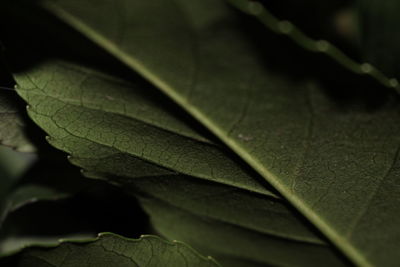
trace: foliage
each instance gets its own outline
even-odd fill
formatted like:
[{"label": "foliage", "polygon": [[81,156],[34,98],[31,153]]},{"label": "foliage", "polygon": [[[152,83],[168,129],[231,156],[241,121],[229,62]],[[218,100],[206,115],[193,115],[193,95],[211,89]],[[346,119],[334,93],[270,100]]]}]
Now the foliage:
[{"label": "foliage", "polygon": [[[21,152],[35,152],[37,160],[24,174],[14,175],[13,185],[2,198],[0,229],[0,255],[4,264],[20,266],[351,266],[397,266],[399,260],[400,235],[399,170],[400,124],[397,73],[396,39],[389,40],[397,25],[395,2],[381,5],[375,0],[361,0],[357,3],[342,1],[285,1],[275,3],[244,0],[160,0],[139,1],[75,0],[15,1],[7,0],[0,4],[0,40],[4,46],[0,98],[0,142]],[[308,12],[315,12],[319,15],[309,24]],[[11,179],[0,180],[7,189]],[[296,14],[289,6],[303,11]]]}]

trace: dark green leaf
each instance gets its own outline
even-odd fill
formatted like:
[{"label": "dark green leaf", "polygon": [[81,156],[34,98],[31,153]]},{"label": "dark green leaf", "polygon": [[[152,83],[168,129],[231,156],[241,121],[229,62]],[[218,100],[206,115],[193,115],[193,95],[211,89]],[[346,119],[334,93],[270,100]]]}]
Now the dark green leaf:
[{"label": "dark green leaf", "polygon": [[4,196],[12,185],[14,183],[18,181],[24,173],[33,163],[36,159],[36,154],[24,153],[18,152],[7,147],[0,147],[0,201],[3,201]]},{"label": "dark green leaf", "polygon": [[60,266],[104,267],[113,266],[123,267],[144,266],[160,266],[189,267],[220,266],[213,259],[202,256],[186,245],[180,242],[168,242],[155,236],[143,236],[139,239],[130,239],[109,233],[105,233],[99,235],[96,239],[84,241],[62,241],[57,247],[51,248],[31,248],[24,250],[21,258],[16,266],[33,266],[37,267]]},{"label": "dark green leaf", "polygon": [[[214,257],[225,266],[231,266],[226,264],[225,260],[239,259],[244,261],[257,263],[266,266],[346,266],[344,262],[325,246],[313,243],[291,241],[257,231],[229,222],[230,218],[216,219],[205,216],[197,216],[195,207],[193,213],[187,210],[183,210],[154,199],[142,199],[142,203],[147,211],[151,214],[152,221],[159,233],[170,238],[181,240],[190,244],[195,248]],[[260,214],[254,214],[251,218],[262,217],[263,212],[261,210]],[[234,212],[235,209],[225,208],[225,215],[227,211]],[[279,217],[278,213],[270,216]],[[184,195],[189,199],[188,195]]]},{"label": "dark green leaf", "polygon": [[[133,237],[137,237],[144,233],[149,233],[147,216],[138,205],[136,200],[120,191],[114,188],[99,182],[93,183],[91,187],[75,194],[65,195],[59,194],[62,189],[58,188],[58,193],[51,194],[52,198],[48,198],[49,194],[44,197],[37,194],[37,199],[29,203],[25,203],[13,210],[9,209],[9,213],[0,230],[0,256],[2,257],[15,254],[25,247],[36,245],[50,246],[58,243],[60,239],[85,239],[94,237],[97,233],[105,231],[111,231],[126,236]],[[57,183],[68,184],[68,181],[63,183],[61,179]],[[57,185],[53,187],[57,190]],[[1,267],[4,264],[0,262]]]},{"label": "dark green leaf", "polygon": [[[31,152],[35,151],[35,147],[27,136],[26,129],[26,125],[21,108],[21,102],[16,93],[12,88],[6,88],[2,87],[4,88],[0,88],[0,144],[8,146],[22,152]],[[2,70],[1,59],[0,61],[0,87],[5,86],[2,82],[2,78],[1,74]]]},{"label": "dark green leaf", "polygon": [[[70,159],[73,163],[85,169],[85,174],[107,180],[123,186],[132,193],[139,191],[172,204],[182,207],[189,213],[194,213],[201,217],[210,217],[220,221],[250,229],[257,233],[266,233],[265,237],[260,235],[259,239],[274,245],[276,238],[283,238],[282,243],[294,243],[301,247],[309,243],[316,256],[330,263],[339,263],[327,246],[298,220],[279,198],[256,183],[238,164],[231,161],[222,149],[201,137],[182,135],[185,125],[173,116],[157,106],[157,102],[145,101],[146,90],[155,90],[144,83],[142,88],[134,84],[118,83],[111,77],[69,64],[57,62],[49,62],[31,71],[16,76],[20,86],[19,91],[31,105],[30,116],[49,133],[49,143],[71,154]],[[282,252],[287,257],[278,257],[283,264],[297,247],[295,246]],[[306,266],[315,260],[307,255],[303,255],[302,260]],[[118,110],[125,101],[131,104],[128,109]],[[154,127],[154,123],[169,123],[170,124]],[[47,83],[46,87],[41,89],[40,83]],[[157,122],[157,116],[164,119]],[[300,260],[292,256],[292,261]],[[188,173],[191,177],[181,176]],[[166,127],[172,128],[167,132]],[[326,252],[321,255],[320,250]]]},{"label": "dark green leaf", "polygon": [[[328,265],[340,264],[333,251],[309,229],[275,194],[267,190],[260,177],[244,168],[242,163],[230,156],[222,146],[209,140],[192,129],[192,123],[182,120],[181,111],[170,107],[168,100],[161,97],[156,90],[131,73],[132,81],[125,81],[90,68],[58,60],[46,60],[26,71],[15,75],[20,85],[19,91],[31,104],[30,113],[33,119],[50,134],[49,141],[55,146],[71,154],[70,159],[73,163],[85,169],[85,174],[91,177],[94,171],[97,177],[122,186],[132,193],[138,192],[174,205],[200,218],[210,218],[210,228],[217,222],[231,224],[242,232],[241,237],[248,240],[259,234],[259,242],[266,242],[272,247],[276,244],[291,244],[272,261],[284,264],[290,257],[292,262],[297,260],[306,266],[316,259],[312,256],[299,254],[292,258],[292,252],[304,246]],[[205,247],[208,239],[216,235],[211,232],[201,241]],[[88,65],[103,65],[101,61]],[[181,227],[196,227],[189,224]],[[270,262],[263,258],[264,263]]]},{"label": "dark green leaf", "polygon": [[[53,11],[126,64],[139,72],[212,132],[256,170],[315,225],[355,263],[364,266],[396,266],[399,260],[399,254],[388,246],[398,247],[400,238],[398,227],[400,220],[400,212],[398,179],[399,111],[398,105],[388,101],[373,108],[366,106],[362,99],[346,105],[334,99],[320,84],[307,69],[292,69],[283,74],[273,65],[268,66],[267,52],[272,41],[265,32],[266,41],[255,46],[253,40],[262,40],[259,35],[248,38],[253,29],[242,30],[236,15],[220,1],[118,1],[114,2],[86,0],[84,5],[79,1],[54,1]],[[272,50],[275,57],[279,55],[284,62],[287,50]],[[338,84],[346,88],[361,84]],[[291,57],[290,65],[296,59]],[[364,84],[367,88],[374,84]],[[94,13],[92,5],[97,7]]]},{"label": "dark green leaf", "polygon": [[[176,172],[195,176],[201,179],[209,180],[230,185],[271,196],[275,195],[264,188],[263,184],[251,178],[245,170],[233,160],[228,157],[226,152],[206,139],[200,136],[181,121],[162,109],[157,102],[152,102],[151,96],[146,96],[146,91],[153,89],[142,83],[129,83],[95,71],[65,62],[53,62],[49,61],[23,74],[16,74],[20,87],[18,90],[31,105],[29,109],[31,116],[52,138],[57,139],[52,143],[57,147],[68,152],[73,159],[75,153],[80,153],[81,158],[90,158],[94,150],[104,158],[110,157],[118,153],[131,155],[139,161],[144,161],[146,166],[141,169],[133,168],[139,176],[149,176],[159,174],[170,174]],[[101,152],[91,147],[92,141],[103,146]],[[109,168],[116,168],[112,164]],[[121,167],[118,171],[125,171]]]},{"label": "dark green leaf", "polygon": [[[14,179],[6,189],[2,198],[2,204],[0,226],[9,213],[13,212],[26,205],[34,203],[38,201],[51,201],[58,200],[70,197],[94,184],[82,177],[77,169],[69,165],[64,155],[61,153],[61,160],[58,154],[54,154],[51,159],[42,159],[33,165],[32,160],[28,161],[22,161],[20,158],[20,163],[16,162],[7,163],[19,172],[18,179]],[[20,157],[27,156],[24,152]]]}]

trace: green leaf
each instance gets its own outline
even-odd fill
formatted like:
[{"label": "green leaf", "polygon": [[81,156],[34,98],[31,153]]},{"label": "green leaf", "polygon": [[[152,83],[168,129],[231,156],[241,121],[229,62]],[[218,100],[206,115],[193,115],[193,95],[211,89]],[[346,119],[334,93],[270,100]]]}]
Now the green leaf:
[{"label": "green leaf", "polygon": [[[243,167],[230,157],[225,150],[200,136],[168,111],[161,108],[158,103],[152,101],[152,96],[145,93],[152,88],[145,84],[125,82],[90,69],[66,62],[58,61],[47,61],[26,72],[15,75],[19,86],[18,91],[29,104],[28,110],[33,120],[46,130],[50,137],[55,139],[51,144],[71,154],[71,161],[78,152],[82,160],[98,154],[103,158],[111,157],[118,153],[131,155],[138,162],[142,161],[143,168],[139,169],[135,167],[132,171],[136,172],[135,176],[147,176],[173,174],[177,172],[193,176],[198,178],[221,183],[278,198],[275,194],[265,188],[264,184],[252,178]],[[114,162],[101,167],[108,167],[120,172],[127,171],[122,168],[117,169]],[[92,148],[93,142],[103,147]]]},{"label": "green leaf", "polygon": [[20,108],[20,100],[16,94],[15,90],[8,90],[0,89],[0,144],[14,148],[18,151],[25,152],[34,152],[36,149],[32,143],[27,135],[26,130],[26,125],[23,114]]},{"label": "green leaf", "polygon": [[[49,160],[40,160],[25,172],[17,181],[13,181],[12,186],[2,198],[0,213],[0,256],[6,255],[27,245],[34,243],[53,241],[59,238],[38,237],[33,233],[28,234],[24,233],[25,236],[19,236],[23,224],[31,224],[35,221],[30,213],[24,214],[22,222],[13,220],[13,214],[18,212],[26,207],[39,202],[52,202],[72,197],[79,192],[94,184],[82,177],[77,169],[69,165],[64,157],[64,162],[59,160],[53,154],[53,159]],[[44,214],[35,214],[42,219],[47,220],[44,215],[49,214],[50,210],[46,210]],[[41,220],[39,224],[45,224]]]},{"label": "green leaf", "polygon": [[30,204],[40,201],[54,201],[70,197],[94,184],[94,182],[88,180],[83,177],[75,167],[69,165],[63,154],[61,160],[57,154],[53,154],[51,159],[42,159],[32,165],[32,159],[23,165],[14,163],[10,164],[14,166],[19,171],[23,171],[15,181],[10,182],[10,188],[2,198],[0,228],[8,214],[14,212],[24,206]]},{"label": "green leaf", "polygon": [[3,198],[3,195],[14,182],[18,181],[24,173],[35,161],[37,157],[35,154],[31,154],[18,152],[7,147],[0,147],[0,183],[1,187],[0,188],[0,199]]},{"label": "green leaf", "polygon": [[[75,214],[77,207],[72,207],[65,205],[64,201],[46,201],[46,199],[39,199],[30,204],[26,203],[14,210],[8,210],[7,216],[1,226],[0,237],[0,258],[6,258],[17,253],[26,247],[34,245],[48,245],[57,244],[61,238],[83,239],[92,238],[97,234],[92,229],[88,228],[85,219],[77,218]],[[68,209],[73,209],[73,213]]]},{"label": "green leaf", "polygon": [[73,241],[65,240],[55,247],[43,248],[30,248],[23,251],[21,258],[15,266],[35,266],[39,267],[58,266],[80,266],[84,267],[111,266],[161,266],[187,267],[220,266],[213,259],[202,256],[186,245],[177,241],[169,242],[155,236],[143,236],[139,239],[130,239],[110,233],[102,233],[95,239],[83,241]]},{"label": "green leaf", "polygon": [[[198,250],[213,256],[225,266],[229,266],[227,259],[231,261],[235,259],[247,262],[245,266],[253,266],[249,263],[256,263],[265,266],[347,266],[345,262],[335,255],[331,250],[324,246],[317,244],[302,242],[295,242],[276,237],[235,224],[219,219],[215,219],[205,216],[199,216],[194,212],[184,210],[154,199],[142,199],[142,203],[144,207],[151,215],[151,219],[157,230],[161,234],[170,238],[181,240],[189,244]],[[263,217],[262,216],[253,214],[251,218]],[[278,217],[278,214],[271,214],[271,216]],[[187,194],[185,199],[190,199]]]},{"label": "green leaf", "polygon": [[[106,184],[94,180],[89,188],[81,188],[81,192],[66,192],[54,185],[52,194],[40,195],[41,191],[34,191],[37,199],[29,203],[23,202],[12,210],[11,209],[0,229],[0,257],[4,258],[17,253],[26,247],[39,245],[48,246],[58,244],[60,239],[85,239],[95,237],[98,232],[111,231],[126,236],[135,237],[149,232],[147,215],[142,211],[135,199]],[[68,181],[57,179],[58,184],[68,187]],[[80,179],[83,184],[87,184],[85,180]],[[74,176],[68,177],[73,180]]]},{"label": "green leaf", "polygon": [[[338,248],[358,265],[367,266],[396,266],[399,260],[397,251],[388,247],[397,247],[400,239],[399,222],[400,206],[398,202],[399,189],[397,179],[399,162],[397,157],[400,138],[398,134],[399,107],[390,100],[373,109],[359,100],[345,106],[320,87],[321,81],[306,78],[313,75],[306,71],[305,81],[295,80],[296,75],[282,74],[272,66],[266,67],[269,58],[259,49],[268,50],[269,41],[255,46],[247,36],[253,29],[242,30],[236,16],[219,1],[119,1],[111,3],[106,1],[96,1],[96,10],[91,9],[95,2],[87,0],[84,5],[79,1],[54,1],[51,10],[114,55],[123,62],[139,72],[212,132],[257,171],[331,240]],[[286,51],[281,49],[272,51],[284,60]],[[291,72],[300,76],[306,70],[298,69]],[[264,39],[270,40],[266,31]],[[344,83],[339,86],[350,86]]]},{"label": "green leaf", "polygon": [[17,95],[15,91],[11,88],[14,84],[10,73],[7,71],[3,61],[2,45],[0,42],[0,144],[5,145],[22,152],[31,152],[35,151],[35,147],[30,140],[26,132],[26,123],[24,115],[24,105]]},{"label": "green leaf", "polygon": [[[18,90],[30,104],[29,113],[36,123],[46,130],[51,144],[71,154],[69,158],[71,162],[85,169],[84,174],[88,176],[107,180],[115,184],[121,185],[127,190],[133,193],[138,191],[182,208],[187,212],[242,227],[260,234],[259,239],[273,245],[278,237],[281,243],[296,243],[282,253],[287,257],[278,257],[283,263],[298,247],[309,246],[311,251],[315,249],[314,254],[328,262],[339,263],[332,251],[293,215],[276,195],[266,190],[254,180],[245,170],[240,168],[241,164],[232,162],[222,148],[213,144],[202,137],[184,136],[181,129],[188,127],[165,109],[161,109],[158,102],[146,100],[148,93],[157,99],[151,92],[152,88],[145,83],[138,85],[120,81],[116,83],[115,78],[66,62],[48,61],[27,72],[15,75],[19,85]],[[304,254],[301,258],[306,266],[315,260]],[[170,122],[168,125],[154,127],[154,123],[160,123]],[[186,155],[183,161],[179,161],[182,154]],[[130,103],[125,109],[121,103]],[[157,116],[164,119],[157,122]],[[292,255],[291,260],[297,260]],[[44,88],[40,84],[47,84]],[[167,127],[171,129],[161,131]]]},{"label": "green leaf", "polygon": [[[243,167],[242,163],[232,158],[220,144],[212,142],[192,129],[193,122],[182,120],[182,112],[173,108],[157,91],[139,78],[130,73],[132,81],[125,81],[91,68],[80,66],[75,63],[53,59],[43,61],[39,64],[15,75],[19,84],[19,91],[28,101],[31,106],[29,109],[31,117],[48,132],[50,143],[71,154],[69,161],[85,169],[85,175],[106,180],[119,185],[130,192],[143,194],[152,199],[159,199],[198,217],[210,219],[210,228],[219,223],[232,224],[234,229],[239,229],[241,238],[245,240],[251,239],[258,235],[258,240],[274,248],[276,244],[288,244],[287,249],[279,253],[273,261],[283,263],[297,261],[307,267],[318,258],[325,261],[326,265],[336,266],[341,264],[334,251],[294,214],[277,195],[267,190],[264,183],[258,183],[260,177]],[[294,258],[292,254],[304,246],[314,257],[297,253]],[[219,230],[214,233],[210,232],[200,242],[207,246],[207,239],[217,236]],[[104,62],[97,57],[97,62],[84,62],[94,66],[102,66]],[[240,250],[231,245],[229,257]],[[179,164],[173,161],[181,158]],[[195,225],[185,225],[194,229]],[[127,140],[118,144],[119,140]],[[253,246],[258,244],[255,239]]]}]

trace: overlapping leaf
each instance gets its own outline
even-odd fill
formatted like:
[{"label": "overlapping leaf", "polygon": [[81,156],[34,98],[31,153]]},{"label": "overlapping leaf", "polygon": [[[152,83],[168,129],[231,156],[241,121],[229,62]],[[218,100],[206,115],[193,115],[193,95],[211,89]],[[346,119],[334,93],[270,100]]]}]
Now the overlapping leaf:
[{"label": "overlapping leaf", "polygon": [[0,124],[0,144],[8,146],[13,148],[19,151],[26,152],[31,152],[35,150],[35,147],[27,136],[25,122],[23,116],[21,112],[21,102],[15,91],[10,88],[4,87],[7,85],[6,72],[3,67],[1,55],[0,56]]},{"label": "overlapping leaf", "polygon": [[34,164],[35,159],[37,162],[37,155],[27,159],[22,158],[19,162],[13,162],[8,164],[13,166],[19,171],[18,176],[20,177],[15,177],[8,187],[4,186],[6,190],[5,194],[2,198],[2,204],[0,227],[1,229],[1,224],[8,214],[17,210],[25,205],[34,203],[38,201],[54,201],[70,197],[94,184],[89,180],[83,178],[75,167],[69,165],[67,160],[63,157],[62,161],[57,154],[52,154],[53,159],[42,159]]},{"label": "overlapping leaf", "polygon": [[[82,56],[78,55],[77,63],[69,63],[64,60],[45,60],[16,75],[20,85],[19,92],[29,99],[31,116],[50,134],[49,140],[52,144],[70,153],[70,161],[84,168],[87,175],[93,175],[120,185],[132,192],[138,191],[148,199],[154,199],[174,206],[171,212],[178,208],[200,219],[209,218],[211,229],[213,224],[223,223],[232,225],[235,231],[244,232],[241,237],[250,239],[257,235],[273,248],[275,243],[290,244],[286,250],[280,253],[288,256],[284,257],[277,256],[269,261],[267,257],[262,258],[263,263],[278,262],[284,263],[292,257],[293,252],[304,247],[331,265],[342,264],[329,247],[309,230],[275,194],[267,190],[260,177],[244,168],[242,163],[228,155],[222,147],[211,142],[194,130],[192,122],[186,120],[181,111],[173,107],[150,86],[131,73],[131,81],[125,81],[91,68],[77,65],[85,64],[103,66],[103,61],[93,62],[80,61]],[[299,254],[290,261],[298,261],[307,266],[316,259],[306,254]],[[240,249],[231,245],[229,258],[225,257],[224,261],[232,261],[232,255],[236,254],[240,255]],[[147,145],[145,154],[141,148],[145,146],[144,141],[157,143]],[[160,144],[172,150],[160,152]],[[208,237],[198,241],[206,247]],[[120,144],[112,143],[117,139],[129,141]],[[180,166],[174,163],[174,159],[181,158]],[[79,46],[78,50],[93,51]],[[194,151],[198,153],[181,153],[186,151]],[[112,70],[120,69],[112,64]],[[78,40],[70,43],[82,44]],[[46,44],[52,48],[55,44]],[[78,47],[70,45],[72,50]],[[153,148],[154,152],[148,153]]]},{"label": "overlapping leaf", "polygon": [[[374,108],[367,107],[361,99],[347,105],[337,101],[319,86],[317,81],[302,82],[294,81],[292,76],[280,73],[271,66],[267,67],[268,59],[250,40],[248,34],[240,30],[240,24],[235,15],[219,1],[117,1],[112,3],[105,1],[96,1],[97,8],[95,12],[90,8],[94,3],[88,0],[84,4],[80,1],[56,1],[57,7],[52,6],[54,12],[144,76],[223,141],[277,189],[348,256],[357,264],[365,266],[396,266],[399,255],[395,248],[399,247],[400,233],[397,226],[400,222],[400,207],[397,197],[399,193],[398,185],[399,109],[397,104],[389,100]],[[287,52],[282,49],[273,53],[283,55]],[[358,85],[344,83],[339,86],[349,87]],[[268,41],[260,46],[267,51]],[[303,70],[292,71],[304,74]]]},{"label": "overlapping leaf", "polygon": [[[136,237],[149,232],[147,215],[143,211],[135,199],[105,183],[86,179],[76,174],[77,168],[68,163],[54,165],[53,173],[42,167],[47,165],[43,162],[29,172],[31,176],[27,175],[25,183],[20,183],[8,198],[9,207],[7,216],[0,228],[0,266],[14,266],[3,263],[7,260],[5,256],[16,254],[23,248],[34,245],[50,246],[58,243],[60,239],[85,239],[95,237],[98,232],[110,231],[128,237]],[[65,171],[63,175],[57,174],[56,169]],[[36,177],[41,173],[42,177]]]},{"label": "overlapping leaf", "polygon": [[[12,182],[7,191],[1,199],[0,220],[0,257],[14,252],[30,244],[44,243],[52,241],[56,241],[63,236],[62,234],[55,237],[45,236],[38,236],[42,229],[40,225],[46,225],[45,221],[54,222],[52,218],[47,218],[44,216],[52,213],[54,217],[54,211],[47,210],[34,214],[31,212],[25,212],[31,208],[24,209],[25,207],[43,203],[50,203],[71,197],[87,188],[94,183],[82,177],[77,169],[69,164],[63,156],[63,162],[53,155],[52,160],[41,160],[28,169],[27,167],[21,169],[25,171],[19,178]],[[20,213],[23,215],[18,215],[23,218],[18,220],[13,219],[15,213]],[[61,233],[63,225],[54,225],[54,228],[59,228]],[[37,219],[39,221],[38,225],[31,227]],[[23,228],[29,229],[34,228],[35,230],[31,231]]]},{"label": "overlapping leaf", "polygon": [[202,256],[183,243],[179,242],[168,242],[155,236],[144,236],[139,239],[128,239],[114,234],[107,233],[99,235],[96,239],[84,241],[64,241],[56,247],[42,248],[31,248],[25,250],[15,266],[35,266],[39,267],[56,266],[80,266],[84,267],[113,266],[166,266],[187,267],[220,266],[213,259]]},{"label": "overlapping leaf", "polygon": [[[16,75],[19,85],[19,91],[31,105],[29,109],[31,117],[50,134],[49,140],[51,144],[71,154],[70,159],[73,163],[84,168],[86,175],[108,180],[116,184],[122,185],[128,190],[141,193],[192,213],[200,219],[207,218],[245,229],[243,237],[250,232],[250,240],[260,234],[259,239],[264,240],[273,248],[275,243],[294,244],[280,253],[288,256],[278,256],[273,260],[266,258],[258,260],[265,263],[278,262],[285,265],[288,258],[306,266],[316,260],[305,253],[293,257],[293,252],[306,248],[322,260],[335,265],[340,263],[332,251],[310,232],[274,194],[268,191],[252,177],[226,154],[224,150],[201,137],[187,131],[180,130],[189,128],[156,102],[150,101],[145,98],[153,89],[144,83],[138,84],[127,83],[94,71],[65,62],[49,61],[27,72]],[[232,246],[231,255],[241,251]],[[208,237],[198,242],[208,242]],[[149,209],[151,216],[158,216]],[[166,126],[161,124],[166,122],[173,122]],[[157,116],[165,119],[156,120]],[[209,238],[215,234],[208,233]]]}]

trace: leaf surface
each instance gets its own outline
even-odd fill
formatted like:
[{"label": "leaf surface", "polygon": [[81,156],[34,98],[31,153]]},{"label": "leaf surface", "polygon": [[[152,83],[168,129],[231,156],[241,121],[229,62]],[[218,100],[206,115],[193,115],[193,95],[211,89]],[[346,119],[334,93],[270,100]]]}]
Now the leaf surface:
[{"label": "leaf surface", "polygon": [[[328,266],[347,266],[345,262],[338,257],[327,247],[312,243],[296,242],[291,241],[264,234],[260,231],[255,231],[250,228],[244,227],[219,219],[215,219],[205,216],[200,216],[193,212],[178,208],[156,199],[142,199],[141,202],[146,210],[151,215],[151,219],[157,230],[161,234],[170,238],[179,239],[191,245],[198,250],[213,256],[225,266],[230,266],[225,260],[226,258],[231,260],[236,259],[248,262],[245,266],[253,266],[249,263],[257,263],[264,266],[317,266],[321,265]],[[259,215],[253,215],[252,218],[257,216],[262,217]],[[280,215],[274,214],[275,218]]]},{"label": "leaf surface", "polygon": [[80,266],[84,267],[105,266],[169,266],[184,267],[197,266],[201,267],[206,266],[221,266],[212,259],[202,256],[186,245],[180,242],[169,242],[155,236],[144,236],[139,239],[130,239],[110,233],[102,233],[95,239],[84,241],[64,241],[55,247],[43,248],[30,248],[23,251],[21,258],[16,266],[36,266],[40,267],[57,266]]},{"label": "leaf surface", "polygon": [[[336,257],[335,252],[322,240],[274,193],[268,190],[270,188],[256,174],[243,167],[242,163],[231,156],[221,144],[212,142],[193,128],[193,122],[187,120],[181,110],[176,111],[154,88],[130,72],[131,79],[125,80],[84,65],[103,66],[104,62],[97,56],[95,62],[84,62],[80,53],[74,63],[64,60],[45,60],[15,75],[19,85],[18,92],[30,103],[29,114],[51,136],[47,139],[56,147],[69,153],[71,162],[83,168],[86,175],[102,179],[121,186],[128,192],[142,194],[151,199],[156,199],[183,210],[196,218],[210,220],[209,229],[216,223],[230,224],[241,233],[242,239],[251,239],[258,236],[259,242],[266,242],[271,248],[276,244],[290,244],[286,250],[275,256],[274,263],[279,261],[284,265],[290,258],[292,262],[297,260],[307,267],[316,259],[306,254],[297,253],[293,258],[293,252],[305,249],[330,266],[343,265],[342,261]],[[216,235],[210,230],[199,242],[208,247],[207,239]],[[223,258],[239,259],[232,256],[241,250],[231,245],[229,255]],[[82,49],[83,54],[94,49]],[[194,230],[196,225],[185,225]],[[181,159],[178,165],[174,163],[175,159]],[[253,243],[255,249],[258,243],[256,239]],[[119,69],[112,64],[111,70]],[[186,151],[193,151],[197,153],[181,153]],[[124,140],[119,145],[117,140]]]},{"label": "leaf surface", "polygon": [[[400,222],[398,175],[398,149],[400,140],[398,133],[399,109],[397,104],[389,100],[374,108],[368,108],[362,100],[344,106],[319,86],[321,82],[311,79],[303,81],[296,80],[302,69],[292,70],[293,76],[282,74],[268,64],[268,59],[259,49],[268,50],[268,41],[255,48],[248,34],[251,30],[241,31],[237,17],[219,1],[118,1],[112,4],[106,1],[96,1],[97,9],[93,12],[91,1],[87,0],[83,5],[81,1],[54,1],[49,9],[114,55],[123,62],[144,76],[211,131],[259,173],[314,224],[356,264],[364,266],[396,266],[399,259],[398,252],[387,247],[399,247],[400,233],[397,226]],[[287,51],[281,49],[273,52],[284,58]],[[351,84],[342,83],[346,88]]]},{"label": "leaf surface", "polygon": [[[103,179],[122,186],[131,193],[141,193],[152,199],[157,199],[193,214],[200,219],[206,218],[222,223],[232,224],[234,228],[244,229],[241,238],[248,239],[258,238],[272,247],[277,243],[293,245],[276,256],[275,262],[280,261],[285,265],[290,254],[292,261],[303,261],[305,267],[315,260],[306,253],[293,257],[292,252],[304,248],[334,267],[341,263],[331,249],[298,219],[275,194],[269,192],[261,185],[256,184],[254,178],[229,161],[229,156],[220,152],[224,151],[203,137],[183,136],[177,129],[165,131],[161,126],[153,127],[154,123],[145,122],[146,117],[156,116],[160,110],[168,122],[174,120],[174,116],[157,106],[157,102],[143,100],[146,90],[155,90],[146,85],[142,88],[134,84],[123,83],[117,84],[110,78],[70,63],[51,60],[27,72],[16,74],[20,93],[30,104],[29,113],[33,120],[50,135],[48,139],[52,145],[69,153],[71,162],[83,168],[86,176]],[[122,100],[132,104],[129,111],[118,111]],[[186,150],[184,161],[175,164],[172,157],[178,156]],[[190,151],[207,151],[208,155],[199,157]],[[213,171],[204,173],[200,167],[205,166]],[[164,149],[160,150],[164,143],[159,141],[169,140]],[[230,256],[239,250],[232,246]],[[151,216],[156,216],[152,209],[147,209]],[[224,235],[215,239],[222,243]],[[117,140],[121,138],[127,140],[119,144]],[[215,236],[212,232],[208,232],[207,237]],[[168,153],[169,157],[162,157],[163,153]],[[185,125],[176,120],[181,128]],[[156,228],[162,227],[157,220]],[[208,243],[207,238],[200,242]],[[253,233],[247,238],[248,232]]]},{"label": "leaf surface", "polygon": [[90,146],[94,142],[102,146],[100,154],[104,157],[111,156],[117,153],[130,155],[138,162],[142,161],[145,167],[141,169],[135,169],[136,175],[145,176],[179,173],[190,175],[198,178],[217,182],[264,194],[272,197],[280,198],[264,187],[263,183],[252,178],[247,171],[230,158],[227,152],[198,134],[181,121],[160,107],[158,103],[146,95],[146,91],[154,89],[142,83],[128,83],[77,65],[61,61],[48,61],[27,72],[15,75],[20,87],[18,91],[30,105],[29,110],[32,117],[52,137],[59,140],[58,147],[71,154],[80,153],[81,158],[90,157],[95,150]]}]

